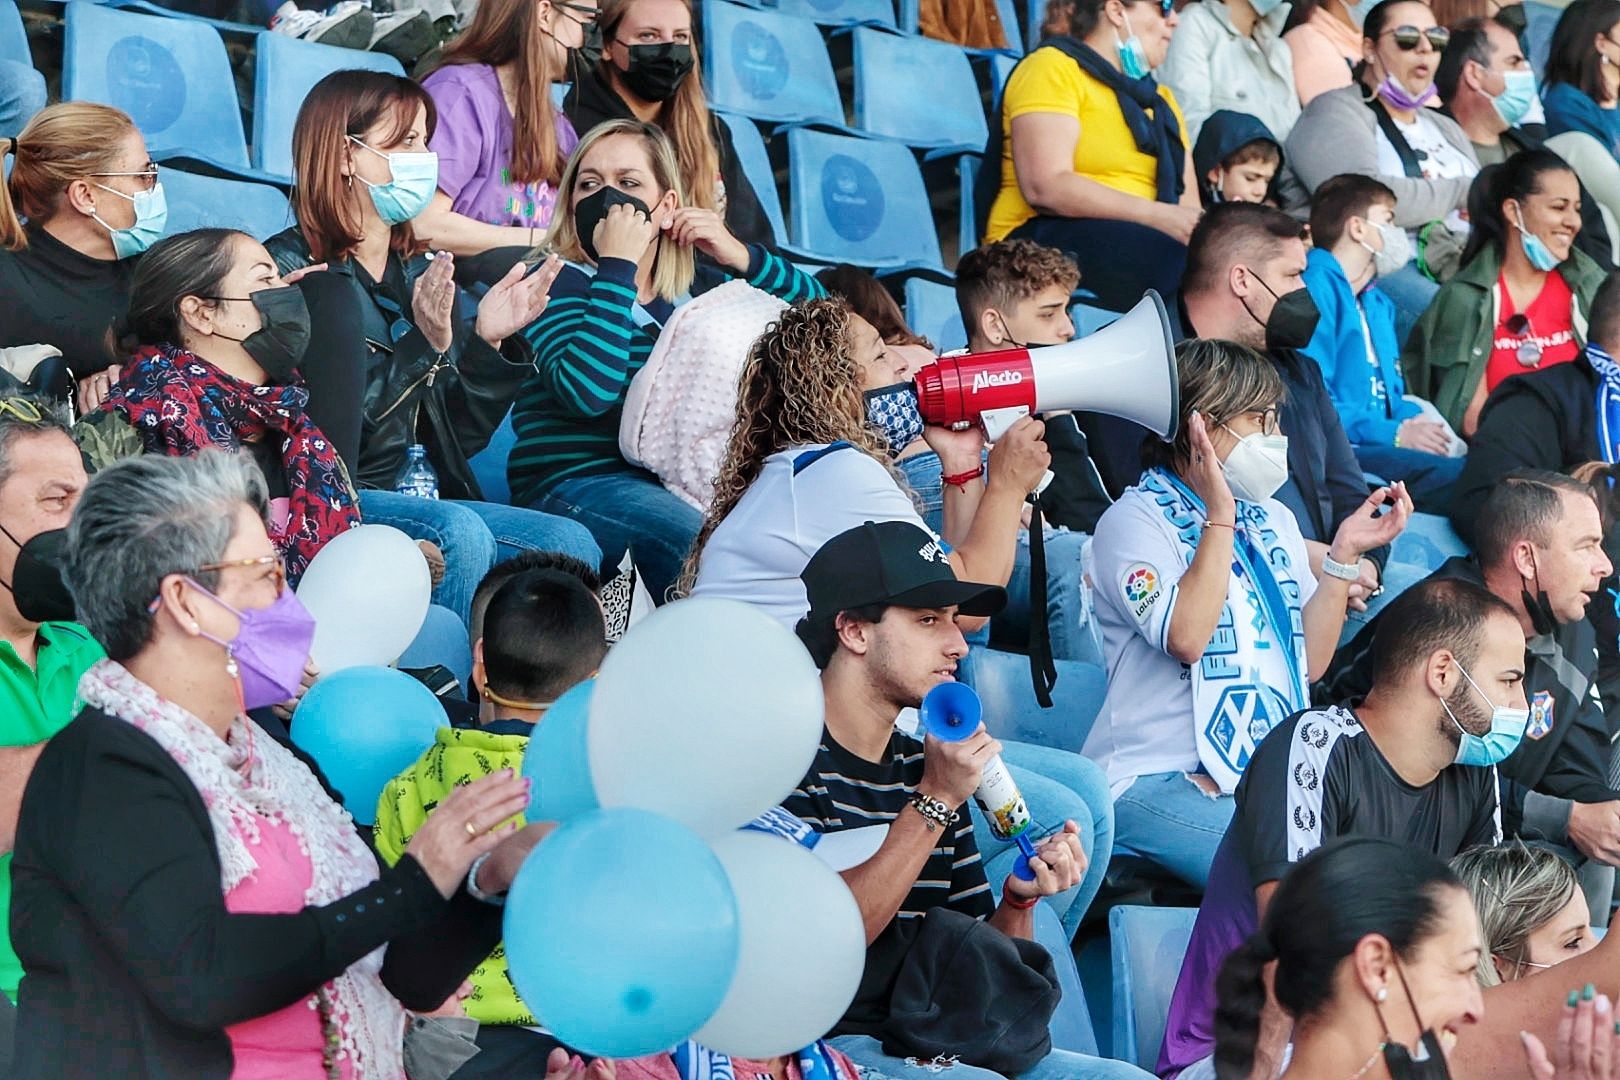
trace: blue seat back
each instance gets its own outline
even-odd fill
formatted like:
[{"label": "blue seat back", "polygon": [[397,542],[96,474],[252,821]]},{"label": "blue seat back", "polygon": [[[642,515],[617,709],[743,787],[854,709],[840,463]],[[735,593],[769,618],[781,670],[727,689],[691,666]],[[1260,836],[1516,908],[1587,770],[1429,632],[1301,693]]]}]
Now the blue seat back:
[{"label": "blue seat back", "polygon": [[507,505],[510,501],[510,490],[507,475],[507,461],[516,443],[516,436],[510,410],[483,450],[471,458],[469,463],[486,502]]},{"label": "blue seat back", "polygon": [[963,678],[973,686],[983,703],[985,726],[995,737],[1075,752],[1082,748],[1106,697],[1107,673],[1098,665],[1070,660],[1057,660],[1058,680],[1052,691],[1054,707],[1043,710],[1034,697],[1028,656],[989,648],[975,648],[963,660]]},{"label": "blue seat back", "polygon": [[445,666],[455,675],[463,687],[469,685],[472,663],[472,656],[468,629],[457,614],[449,609],[438,605],[430,605],[421,630],[396,663],[398,669],[405,670]]},{"label": "blue seat back", "polygon": [[169,211],[166,234],[171,236],[198,228],[229,228],[248,233],[261,241],[293,224],[294,220],[287,197],[280,189],[270,185],[213,177],[166,167],[161,174]]},{"label": "blue seat back", "polygon": [[819,30],[807,19],[771,11],[754,10],[719,0],[705,0],[703,11],[703,61],[708,82],[709,104],[714,108],[773,122],[821,122],[842,125],[845,118],[832,65]]},{"label": "blue seat back", "polygon": [[1155,1067],[1163,1041],[1169,1007],[1198,909],[1123,905],[1110,909],[1109,922],[1114,980],[1113,997],[1113,1056],[1150,1070]]},{"label": "blue seat back", "polygon": [[24,25],[17,2],[0,3],[0,60],[8,60],[31,67],[33,63]]},{"label": "blue seat back", "polygon": [[772,6],[780,12],[806,18],[823,25],[844,26],[860,24],[882,26],[892,29],[896,27],[895,10],[890,0],[779,0]]},{"label": "blue seat back", "polygon": [[136,14],[78,0],[67,5],[62,98],[93,101],[117,107],[132,116],[155,158],[181,150],[233,169],[250,167],[234,81],[224,44],[217,31],[201,21]]},{"label": "blue seat back", "polygon": [[929,339],[938,351],[943,352],[966,347],[967,335],[962,323],[954,289],[920,277],[912,277],[905,282],[905,303],[907,322],[912,331]]},{"label": "blue seat back", "polygon": [[843,261],[874,268],[942,267],[939,245],[923,176],[910,150],[900,144],[871,141],[804,129],[793,129],[788,136],[791,206],[790,231],[793,248],[809,257],[826,261]]},{"label": "blue seat back", "polygon": [[757,195],[776,236],[779,240],[787,236],[780,196],[764,140],[756,124],[746,117],[720,113],[719,117],[729,130],[736,153],[744,174]]},{"label": "blue seat back", "polygon": [[1525,42],[1527,57],[1540,85],[1544,85],[1544,71],[1550,51],[1551,39],[1557,23],[1563,12],[1563,5],[1555,6],[1535,0],[1528,0],[1524,5],[1526,20]]},{"label": "blue seat back", "polygon": [[852,33],[855,88],[855,125],[864,132],[897,140],[915,147],[983,151],[988,127],[968,56],[956,45],[920,37],[907,37],[859,27]]},{"label": "blue seat back", "polygon": [[307,94],[323,77],[343,69],[364,69],[404,76],[404,71],[398,60],[384,53],[362,51],[307,42],[267,30],[257,36],[253,146],[254,163],[257,168],[289,179],[293,173],[292,138],[297,114]]},{"label": "blue seat back", "polygon": [[987,60],[990,77],[991,95],[995,116],[999,117],[1001,96],[1007,81],[1020,58],[1001,53],[991,55]]},{"label": "blue seat back", "polygon": [[1079,974],[1068,936],[1055,909],[1049,902],[1043,901],[1036,905],[1034,916],[1036,942],[1046,948],[1052,958],[1062,997],[1048,1025],[1054,1048],[1097,1057],[1098,1048]]}]

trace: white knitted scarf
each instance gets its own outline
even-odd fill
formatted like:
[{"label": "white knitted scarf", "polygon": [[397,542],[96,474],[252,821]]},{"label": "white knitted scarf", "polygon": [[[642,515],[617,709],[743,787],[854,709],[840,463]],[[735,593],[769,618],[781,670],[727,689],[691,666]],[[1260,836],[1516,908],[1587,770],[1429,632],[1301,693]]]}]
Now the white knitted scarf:
[{"label": "white knitted scarf", "polygon": [[[180,766],[201,795],[208,812],[220,864],[222,893],[226,893],[258,870],[252,847],[258,843],[260,817],[288,827],[312,865],[311,883],[303,899],[309,907],[333,903],[373,883],[378,877],[377,861],[356,832],[350,815],[330,797],[308,768],[249,718],[238,715],[224,740],[196,716],[162,697],[117,662],[103,659],[84,673],[77,691],[82,702],[132,724],[158,742]],[[339,1060],[347,1056],[357,1080],[398,1080],[403,1074],[404,1011],[379,980],[385,946],[377,948],[324,986],[340,1036]]]}]

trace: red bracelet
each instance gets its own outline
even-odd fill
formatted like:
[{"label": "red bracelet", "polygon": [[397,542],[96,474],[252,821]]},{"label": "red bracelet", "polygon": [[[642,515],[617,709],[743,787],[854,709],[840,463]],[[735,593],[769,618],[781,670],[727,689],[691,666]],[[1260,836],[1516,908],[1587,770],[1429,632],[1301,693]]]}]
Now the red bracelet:
[{"label": "red bracelet", "polygon": [[984,467],[982,464],[970,471],[952,475],[942,473],[941,478],[944,485],[956,486],[960,489],[965,489],[965,485],[969,482],[980,477],[984,474]]},{"label": "red bracelet", "polygon": [[1031,910],[1039,901],[1039,897],[1031,898],[1027,900],[1019,900],[1015,898],[1004,889],[1001,899],[1002,903],[1016,910]]}]

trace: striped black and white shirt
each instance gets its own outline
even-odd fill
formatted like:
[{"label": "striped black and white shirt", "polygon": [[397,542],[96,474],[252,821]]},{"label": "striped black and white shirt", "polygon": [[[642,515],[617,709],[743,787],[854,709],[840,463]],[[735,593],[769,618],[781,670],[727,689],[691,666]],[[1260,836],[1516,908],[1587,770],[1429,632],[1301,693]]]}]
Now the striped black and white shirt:
[{"label": "striped black and white shirt", "polygon": [[[898,731],[892,733],[886,759],[872,763],[843,748],[824,728],[820,748],[807,776],[781,806],[821,832],[835,832],[875,825],[888,825],[905,810],[924,774],[924,744]],[[993,914],[996,905],[982,865],[967,807],[961,808],[959,824],[942,835],[897,914],[900,919],[918,919],[930,908],[947,907],[979,919]]]}]

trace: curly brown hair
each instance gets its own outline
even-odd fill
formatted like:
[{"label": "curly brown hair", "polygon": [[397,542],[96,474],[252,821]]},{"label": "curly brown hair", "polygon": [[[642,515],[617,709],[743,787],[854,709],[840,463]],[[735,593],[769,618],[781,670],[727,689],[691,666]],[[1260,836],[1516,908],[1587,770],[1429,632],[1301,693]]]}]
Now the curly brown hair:
[{"label": "curly brown hair", "polygon": [[849,331],[853,314],[846,302],[832,297],[803,301],[788,308],[755,342],[740,380],[736,418],[714,487],[713,498],[676,587],[676,596],[690,593],[704,545],[758,477],[768,456],[794,445],[846,442],[868,453],[894,472],[880,435],[867,424],[859,366],[849,347]]},{"label": "curly brown hair", "polygon": [[980,246],[963,255],[958,264],[955,289],[963,324],[972,334],[982,312],[992,308],[1006,313],[1019,302],[1053,286],[1072,292],[1079,283],[1080,273],[1073,259],[1061,251],[1026,239],[1013,239]]}]

